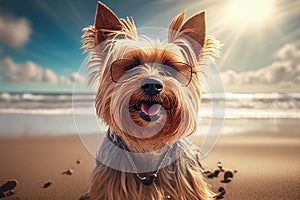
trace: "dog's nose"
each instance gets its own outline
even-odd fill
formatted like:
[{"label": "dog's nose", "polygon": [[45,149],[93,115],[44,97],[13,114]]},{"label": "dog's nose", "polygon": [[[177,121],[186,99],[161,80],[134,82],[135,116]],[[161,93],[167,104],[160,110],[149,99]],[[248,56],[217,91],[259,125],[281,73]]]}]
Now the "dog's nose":
[{"label": "dog's nose", "polygon": [[161,80],[157,78],[151,77],[147,77],[142,80],[141,87],[145,93],[151,96],[153,96],[161,92],[163,88],[163,84]]}]

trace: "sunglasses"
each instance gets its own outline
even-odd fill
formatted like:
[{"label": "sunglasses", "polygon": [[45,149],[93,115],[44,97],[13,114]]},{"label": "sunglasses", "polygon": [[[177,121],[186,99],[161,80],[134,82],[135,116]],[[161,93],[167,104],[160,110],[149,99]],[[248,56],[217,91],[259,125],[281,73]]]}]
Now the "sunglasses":
[{"label": "sunglasses", "polygon": [[[159,70],[160,75],[173,78],[179,82],[183,87],[187,87],[190,83],[192,79],[192,75],[193,73],[192,68],[193,67],[188,64],[181,62],[172,62],[172,64],[160,64],[156,65],[157,69],[158,70]],[[121,59],[114,61],[111,65],[110,71],[111,75],[112,81],[116,83],[123,83],[128,81],[128,72],[133,70],[139,66],[143,65],[142,64],[135,62],[137,61],[126,59]]]}]

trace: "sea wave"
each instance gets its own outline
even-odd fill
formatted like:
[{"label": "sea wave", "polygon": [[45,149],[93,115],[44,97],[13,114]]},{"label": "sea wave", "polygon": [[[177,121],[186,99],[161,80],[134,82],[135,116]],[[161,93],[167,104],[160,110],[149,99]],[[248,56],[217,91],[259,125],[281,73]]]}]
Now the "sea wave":
[{"label": "sea wave", "polygon": [[[228,93],[224,94],[204,94],[203,97],[200,113],[202,118],[226,118],[230,119],[241,118],[255,118],[259,119],[270,118],[289,118],[296,119],[300,118],[300,93],[242,93]],[[0,95],[0,114],[4,115],[6,114],[51,115],[71,115],[75,114],[82,115],[95,115],[94,100],[95,102],[95,94],[84,93],[74,95],[71,93],[14,93],[2,92]],[[214,105],[221,105],[226,105],[223,107],[214,107]]]},{"label": "sea wave", "polygon": [[4,92],[0,93],[0,102],[48,102],[50,103],[65,102],[80,101],[84,102],[87,101],[93,101],[95,97],[95,94],[84,93],[80,94],[73,95],[72,93],[21,93],[13,93]]}]

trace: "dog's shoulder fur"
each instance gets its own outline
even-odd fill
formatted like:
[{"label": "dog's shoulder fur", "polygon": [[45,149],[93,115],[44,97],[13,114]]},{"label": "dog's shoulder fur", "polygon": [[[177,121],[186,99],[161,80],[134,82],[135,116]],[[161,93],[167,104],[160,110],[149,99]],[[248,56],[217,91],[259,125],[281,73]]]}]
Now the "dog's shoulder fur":
[{"label": "dog's shoulder fur", "polygon": [[209,191],[205,181],[203,178],[203,170],[199,159],[201,156],[199,151],[195,148],[190,146],[184,141],[180,141],[175,144],[176,146],[173,153],[179,155],[177,160],[171,164],[161,169],[158,174],[157,178],[153,184],[148,186],[144,185],[141,180],[137,178],[136,174],[132,173],[124,172],[113,169],[99,162],[92,175],[92,184],[90,196],[94,199],[104,200],[115,199],[113,200],[134,199],[141,199],[162,200],[166,199],[183,200],[191,200],[210,199],[213,197],[213,193]]}]

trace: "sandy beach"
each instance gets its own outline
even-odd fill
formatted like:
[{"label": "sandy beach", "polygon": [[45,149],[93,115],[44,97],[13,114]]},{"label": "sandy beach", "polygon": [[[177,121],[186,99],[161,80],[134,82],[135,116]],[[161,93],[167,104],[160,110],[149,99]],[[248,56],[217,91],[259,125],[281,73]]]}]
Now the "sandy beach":
[{"label": "sandy beach", "polygon": [[[236,135],[223,135],[215,147],[207,157],[203,160],[203,164],[210,169],[213,170],[217,168],[217,162],[221,161],[225,169],[236,170],[238,171],[229,183],[222,183],[224,173],[220,173],[218,177],[208,180],[215,192],[221,186],[226,189],[225,199],[245,199],[280,199],[295,200],[300,199],[300,171],[299,167],[300,137],[298,136],[287,135],[284,133],[274,136],[262,133],[258,134],[247,133]],[[10,180],[17,180],[18,184],[14,189],[15,194],[8,197],[3,197],[3,199],[71,199],[79,199],[82,194],[87,190],[89,185],[90,175],[95,163],[93,156],[87,151],[81,142],[79,136],[75,135],[53,136],[1,137],[0,154],[0,183],[1,185]],[[43,188],[44,184],[48,182],[52,183],[48,187]],[[71,175],[66,174],[67,169],[71,171]]]}]

